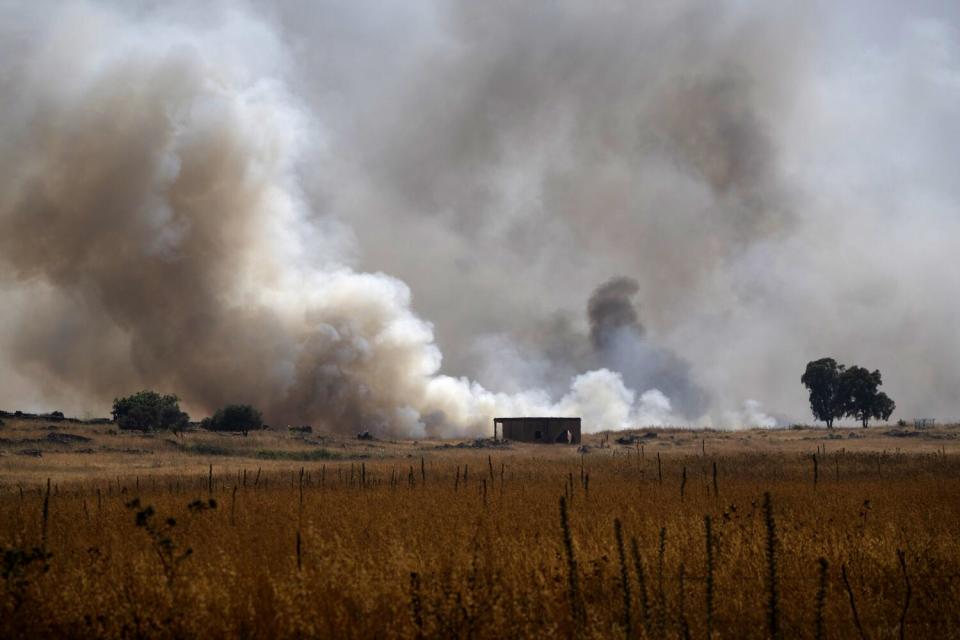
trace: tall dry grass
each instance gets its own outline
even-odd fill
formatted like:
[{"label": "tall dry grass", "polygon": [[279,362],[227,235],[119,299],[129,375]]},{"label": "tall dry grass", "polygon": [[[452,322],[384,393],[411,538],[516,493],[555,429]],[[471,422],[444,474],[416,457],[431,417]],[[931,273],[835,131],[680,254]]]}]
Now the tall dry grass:
[{"label": "tall dry grass", "polygon": [[[467,452],[456,458],[295,466],[280,471],[228,466],[186,477],[129,478],[98,479],[69,485],[6,487],[0,493],[0,544],[5,552],[0,597],[0,637],[672,637],[947,638],[960,636],[960,462],[950,456],[821,454],[819,463],[837,467],[838,475],[813,482],[809,455],[736,455],[717,460],[706,456],[589,456],[573,459],[527,459]],[[489,473],[468,474],[469,465]]]}]

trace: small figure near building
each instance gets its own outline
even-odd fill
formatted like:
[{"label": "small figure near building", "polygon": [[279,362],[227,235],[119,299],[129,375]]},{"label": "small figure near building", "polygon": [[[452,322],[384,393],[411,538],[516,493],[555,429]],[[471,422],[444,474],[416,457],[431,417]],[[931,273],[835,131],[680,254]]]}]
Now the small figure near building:
[{"label": "small figure near building", "polygon": [[581,419],[577,417],[505,417],[503,418],[494,418],[494,439],[503,439],[521,442],[527,442],[549,444],[557,443],[562,444],[581,444]]}]

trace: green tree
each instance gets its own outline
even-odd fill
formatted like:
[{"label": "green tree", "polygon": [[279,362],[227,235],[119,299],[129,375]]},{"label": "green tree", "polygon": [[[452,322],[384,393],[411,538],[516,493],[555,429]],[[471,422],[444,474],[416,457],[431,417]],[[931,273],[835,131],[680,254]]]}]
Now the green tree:
[{"label": "green tree", "polygon": [[875,406],[875,411],[873,415],[876,419],[886,422],[894,412],[896,407],[895,402],[883,392],[879,392],[876,399]]},{"label": "green tree", "polygon": [[887,420],[895,409],[895,402],[878,389],[882,382],[881,373],[877,370],[871,372],[862,367],[853,366],[842,373],[840,381],[841,391],[844,397],[845,415],[855,418],[866,428],[870,419]]},{"label": "green tree", "polygon": [[215,431],[243,432],[245,436],[248,431],[260,429],[263,425],[262,413],[250,405],[232,404],[217,410],[213,417],[202,420],[201,426],[206,429]]},{"label": "green tree", "polygon": [[178,397],[174,395],[162,395],[154,391],[144,390],[127,397],[114,400],[112,412],[113,418],[121,429],[146,431],[157,430],[171,430],[175,432],[182,431],[189,422],[189,416],[184,412],[180,410]]},{"label": "green tree", "polygon": [[809,399],[812,413],[817,420],[824,421],[829,429],[833,427],[834,420],[841,417],[846,413],[845,398],[841,391],[841,377],[845,370],[844,365],[838,365],[833,358],[822,358],[808,363],[805,371],[801,378],[801,382],[809,391]]}]

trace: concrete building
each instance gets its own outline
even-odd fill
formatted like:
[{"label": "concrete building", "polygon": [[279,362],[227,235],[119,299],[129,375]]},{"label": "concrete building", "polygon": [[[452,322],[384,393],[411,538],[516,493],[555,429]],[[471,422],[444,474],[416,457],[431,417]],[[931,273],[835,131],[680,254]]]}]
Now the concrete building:
[{"label": "concrete building", "polygon": [[494,438],[525,442],[550,444],[554,443],[569,444],[579,444],[581,440],[581,420],[578,416],[574,418],[564,417],[503,417],[494,419]]}]

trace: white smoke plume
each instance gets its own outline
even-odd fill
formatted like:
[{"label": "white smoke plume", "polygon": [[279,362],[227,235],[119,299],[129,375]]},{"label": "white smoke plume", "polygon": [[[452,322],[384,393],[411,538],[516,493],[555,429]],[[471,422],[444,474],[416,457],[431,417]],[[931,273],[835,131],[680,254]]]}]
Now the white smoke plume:
[{"label": "white smoke plume", "polygon": [[[0,405],[103,414],[113,397],[147,386],[179,394],[196,416],[229,402],[253,402],[273,424],[310,422],[347,432],[363,429],[414,436],[480,434],[495,414],[578,414],[589,430],[647,424],[772,425],[765,406],[790,419],[804,419],[806,397],[797,380],[806,361],[825,355],[883,370],[886,388],[905,414],[956,416],[960,344],[952,330],[960,272],[955,256],[960,196],[952,172],[960,144],[955,112],[960,73],[956,7],[941,3],[881,11],[814,3],[790,10],[762,3],[620,2],[386,3],[369,6],[266,1],[242,3],[0,3]],[[600,341],[586,301],[620,274],[619,309],[634,313]]]}]

